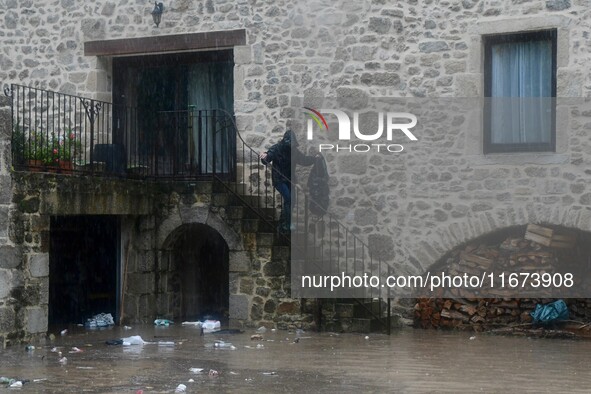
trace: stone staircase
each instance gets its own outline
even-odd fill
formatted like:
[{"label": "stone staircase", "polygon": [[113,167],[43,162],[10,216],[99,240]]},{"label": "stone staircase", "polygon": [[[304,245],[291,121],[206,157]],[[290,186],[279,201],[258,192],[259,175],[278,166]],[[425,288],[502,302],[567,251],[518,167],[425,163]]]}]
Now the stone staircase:
[{"label": "stone staircase", "polygon": [[[283,281],[280,289],[270,289],[270,291],[283,296],[284,300],[290,297],[291,246],[289,236],[278,234],[276,230],[277,226],[276,218],[279,214],[279,208],[273,208],[269,206],[269,201],[264,201],[261,197],[248,194],[244,184],[227,184],[223,185],[214,181],[211,193],[211,205],[220,212],[224,220],[229,224],[232,229],[242,236],[245,245],[265,261],[260,269],[263,278],[268,280]],[[314,303],[314,311],[307,310],[308,317],[315,315],[316,324],[320,324],[322,331],[367,333],[374,332],[388,332],[388,327],[386,313],[388,306],[383,300],[371,299],[349,298],[345,299],[324,299]],[[303,300],[299,300],[302,313],[306,315],[304,304]],[[314,256],[314,251],[310,249],[308,253]]]}]

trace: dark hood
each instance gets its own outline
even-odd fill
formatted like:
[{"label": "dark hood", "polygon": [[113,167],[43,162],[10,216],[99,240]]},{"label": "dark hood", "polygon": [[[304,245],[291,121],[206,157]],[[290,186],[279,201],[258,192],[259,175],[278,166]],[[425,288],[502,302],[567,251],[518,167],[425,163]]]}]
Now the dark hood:
[{"label": "dark hood", "polygon": [[287,130],[284,134],[282,141],[283,143],[288,144],[292,146],[297,146],[298,144],[296,136],[294,132],[290,130]]}]

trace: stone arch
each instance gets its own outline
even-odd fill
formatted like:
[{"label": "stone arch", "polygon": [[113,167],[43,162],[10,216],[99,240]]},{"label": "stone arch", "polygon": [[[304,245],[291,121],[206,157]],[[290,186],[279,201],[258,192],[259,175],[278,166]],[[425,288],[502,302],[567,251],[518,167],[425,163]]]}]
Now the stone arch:
[{"label": "stone arch", "polygon": [[401,246],[404,254],[403,258],[411,260],[418,271],[425,271],[441,259],[447,253],[469,241],[505,228],[530,224],[552,225],[584,231],[591,231],[591,208],[579,206],[563,206],[534,203],[520,206],[505,206],[477,212],[470,216],[456,221],[450,222],[427,229],[417,241]]},{"label": "stone arch", "polygon": [[204,224],[216,230],[225,241],[231,251],[240,251],[244,250],[241,238],[218,214],[211,211],[209,205],[195,205],[189,206],[181,205],[175,212],[162,221],[158,229],[157,238],[157,246],[158,250],[166,250],[170,237],[180,226],[188,224]]},{"label": "stone arch", "polygon": [[[503,327],[512,332],[511,326],[527,326],[532,323],[532,313],[538,304],[544,304],[560,299],[564,300],[569,311],[570,321],[584,321],[591,312],[588,305],[589,287],[588,269],[591,262],[591,233],[586,216],[569,210],[560,211],[556,210],[555,214],[561,213],[559,223],[540,222],[544,229],[529,229],[527,225],[530,221],[506,227],[498,228],[459,244],[450,250],[423,272],[436,276],[445,274],[446,278],[483,278],[482,286],[478,280],[441,282],[433,289],[417,293],[408,306],[413,305],[415,326],[426,328],[451,328],[481,331]],[[542,283],[546,280],[548,285],[533,285],[535,279]],[[570,276],[570,285],[564,285]],[[545,234],[538,238],[537,234]]]},{"label": "stone arch", "polygon": [[228,247],[229,295],[229,313],[230,323],[240,321],[249,320],[246,312],[248,305],[243,296],[237,295],[237,289],[240,278],[252,270],[252,259],[251,252],[245,249],[241,234],[237,233],[222,217],[219,213],[211,211],[210,206],[201,204],[187,205],[180,203],[159,224],[156,231],[156,244],[161,275],[158,299],[164,314],[171,316],[176,313],[180,313],[178,293],[167,287],[167,273],[171,258],[171,247],[174,241],[184,226],[198,224],[207,226],[220,235]]}]

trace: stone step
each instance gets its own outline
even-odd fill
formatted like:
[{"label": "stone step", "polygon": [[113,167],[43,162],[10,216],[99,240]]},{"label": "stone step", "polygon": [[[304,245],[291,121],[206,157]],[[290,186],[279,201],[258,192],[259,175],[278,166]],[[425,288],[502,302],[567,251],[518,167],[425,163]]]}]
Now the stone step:
[{"label": "stone step", "polygon": [[291,247],[289,246],[280,245],[276,245],[272,247],[272,257],[273,259],[282,260],[289,260],[291,257]]},{"label": "stone step", "polygon": [[260,232],[264,232],[269,233],[274,231],[275,225],[270,224],[266,222],[261,219],[241,219],[241,230],[245,232],[249,232],[253,233]]},{"label": "stone step", "polygon": [[256,234],[256,238],[257,246],[265,246],[272,247],[274,244],[275,238],[275,234],[270,232],[268,233],[259,232]]}]

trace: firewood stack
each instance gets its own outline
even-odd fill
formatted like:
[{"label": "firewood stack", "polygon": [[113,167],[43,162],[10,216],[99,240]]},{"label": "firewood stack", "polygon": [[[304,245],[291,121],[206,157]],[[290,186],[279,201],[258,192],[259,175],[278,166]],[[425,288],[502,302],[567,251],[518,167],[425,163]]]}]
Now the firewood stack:
[{"label": "firewood stack", "polygon": [[[564,267],[560,267],[557,254],[573,248],[576,242],[575,234],[556,234],[553,230],[534,225],[529,225],[524,238],[511,237],[506,239],[499,245],[490,246],[484,245],[469,245],[451,255],[441,270],[450,275],[461,275],[465,274],[481,276],[483,272],[488,273],[494,272],[495,278],[495,286],[491,288],[488,284],[479,289],[437,289],[430,298],[418,298],[414,309],[415,325],[422,328],[451,328],[465,330],[483,331],[511,325],[531,323],[530,313],[538,303],[552,302],[550,289],[525,287],[509,288],[505,281],[505,288],[501,288],[498,275],[502,273],[551,273],[564,271]],[[591,316],[591,301],[571,299],[566,300],[574,320],[588,320]],[[432,273],[438,270],[432,269]]]}]

